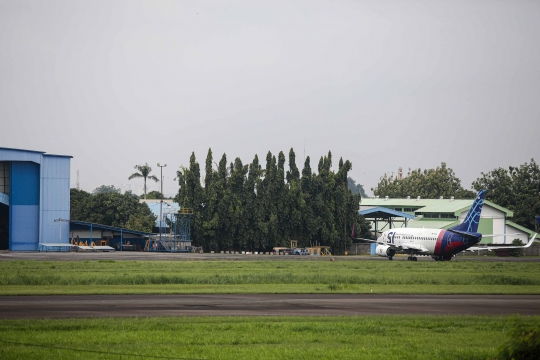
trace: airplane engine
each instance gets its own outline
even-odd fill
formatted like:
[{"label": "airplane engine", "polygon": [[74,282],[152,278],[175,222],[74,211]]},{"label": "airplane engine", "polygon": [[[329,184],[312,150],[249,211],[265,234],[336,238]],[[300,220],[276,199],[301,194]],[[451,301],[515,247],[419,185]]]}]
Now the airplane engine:
[{"label": "airplane engine", "polygon": [[379,256],[388,257],[390,258],[394,256],[396,251],[389,246],[387,245],[377,245],[376,248],[376,254]]}]

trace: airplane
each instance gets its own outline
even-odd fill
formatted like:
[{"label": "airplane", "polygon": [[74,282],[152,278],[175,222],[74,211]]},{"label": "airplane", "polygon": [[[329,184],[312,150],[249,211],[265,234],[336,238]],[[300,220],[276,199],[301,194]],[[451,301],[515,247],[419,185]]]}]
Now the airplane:
[{"label": "airplane", "polygon": [[408,261],[417,261],[416,255],[430,255],[435,261],[449,261],[458,253],[466,250],[470,251],[483,250],[526,248],[532,245],[537,235],[536,233],[525,246],[483,247],[474,246],[480,243],[483,235],[477,232],[481,212],[485,197],[486,190],[481,190],[477,195],[463,223],[447,230],[441,229],[417,228],[394,228],[383,232],[377,240],[369,239],[355,238],[355,228],[353,228],[353,239],[373,242],[377,243],[376,252],[378,256],[386,257],[391,261],[396,253],[409,254]]}]

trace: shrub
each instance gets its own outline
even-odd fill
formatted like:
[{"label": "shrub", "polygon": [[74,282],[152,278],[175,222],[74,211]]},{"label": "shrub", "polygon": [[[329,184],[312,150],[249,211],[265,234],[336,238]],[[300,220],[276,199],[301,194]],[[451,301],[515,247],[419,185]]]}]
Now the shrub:
[{"label": "shrub", "polygon": [[[510,256],[518,257],[522,255],[522,249],[512,249],[510,253],[512,255]],[[512,241],[512,245],[517,246],[522,246],[524,245],[522,241],[519,239],[515,239]]]},{"label": "shrub", "polygon": [[496,358],[500,360],[520,359],[529,360],[538,359],[540,352],[540,324],[530,325],[525,325],[520,321],[516,321],[515,325],[510,329],[510,340],[498,349],[498,355]]}]

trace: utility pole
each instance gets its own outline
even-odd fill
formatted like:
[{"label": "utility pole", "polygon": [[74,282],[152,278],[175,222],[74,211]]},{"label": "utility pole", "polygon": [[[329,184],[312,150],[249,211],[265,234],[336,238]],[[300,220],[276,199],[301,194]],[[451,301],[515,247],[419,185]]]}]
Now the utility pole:
[{"label": "utility pole", "polygon": [[162,239],[162,216],[163,196],[163,173],[162,175],[163,167],[164,167],[168,166],[166,165],[168,164],[160,165],[160,163],[157,163],[157,166],[160,167],[161,175],[161,188],[160,207],[160,214],[159,225],[159,229],[160,243]]}]

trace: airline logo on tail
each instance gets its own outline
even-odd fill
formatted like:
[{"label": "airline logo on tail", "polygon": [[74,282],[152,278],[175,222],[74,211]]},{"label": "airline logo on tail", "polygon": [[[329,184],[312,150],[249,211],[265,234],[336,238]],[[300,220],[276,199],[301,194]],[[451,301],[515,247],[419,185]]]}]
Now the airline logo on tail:
[{"label": "airline logo on tail", "polygon": [[471,233],[477,233],[481,213],[485,197],[486,190],[481,190],[478,194],[469,211],[463,223],[452,228],[452,230],[456,230]]}]

